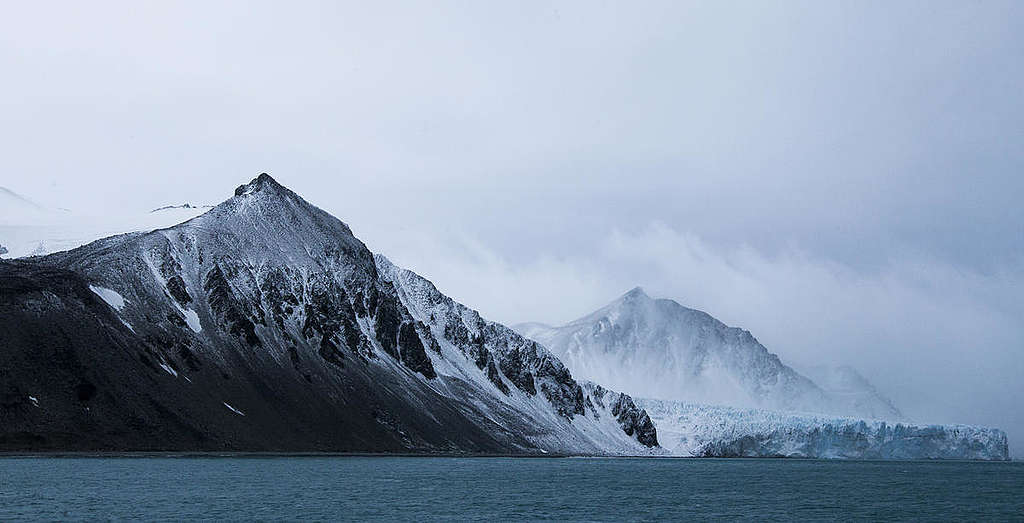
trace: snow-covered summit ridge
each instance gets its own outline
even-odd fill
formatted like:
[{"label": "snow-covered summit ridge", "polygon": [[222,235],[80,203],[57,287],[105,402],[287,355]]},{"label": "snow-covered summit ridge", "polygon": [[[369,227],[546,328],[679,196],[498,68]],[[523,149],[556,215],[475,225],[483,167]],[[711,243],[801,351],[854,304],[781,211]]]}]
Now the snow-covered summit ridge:
[{"label": "snow-covered summit ridge", "polygon": [[541,324],[527,324],[515,326],[521,333],[545,345],[578,375],[637,396],[712,404],[849,415],[866,418],[900,419],[901,415],[890,402],[873,391],[860,395],[829,394],[809,379],[783,363],[777,355],[770,352],[747,330],[728,326],[705,312],[685,307],[672,300],[651,298],[642,288],[636,287],[594,312],[560,327],[547,327]]}]

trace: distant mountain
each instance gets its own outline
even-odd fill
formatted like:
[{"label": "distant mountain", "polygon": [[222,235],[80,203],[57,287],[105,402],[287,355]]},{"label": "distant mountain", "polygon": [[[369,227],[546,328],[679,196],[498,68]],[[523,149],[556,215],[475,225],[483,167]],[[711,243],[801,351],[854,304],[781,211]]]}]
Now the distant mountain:
[{"label": "distant mountain", "polygon": [[845,365],[836,366],[830,365],[818,365],[801,370],[812,380],[837,404],[842,407],[836,411],[841,414],[864,416],[870,418],[896,420],[905,418],[890,399],[881,394],[867,379],[851,366]]},{"label": "distant mountain", "polygon": [[14,206],[39,210],[43,210],[43,208],[38,204],[5,187],[0,186],[0,200],[4,203],[5,207],[9,209]]},{"label": "distant mountain", "polygon": [[73,250],[36,258],[0,262],[0,450],[216,450],[617,454],[663,454],[650,418],[627,395],[583,388],[559,360],[542,347],[441,294],[429,281],[373,255],[346,225],[263,174],[215,208],[176,227],[104,238]]},{"label": "distant mountain", "polygon": [[0,186],[0,225],[5,225],[15,223],[22,223],[26,221],[37,221],[42,217],[51,213],[47,209],[35,202],[7,188]]},{"label": "distant mountain", "polygon": [[558,328],[538,323],[521,324],[515,327],[520,333],[545,345],[578,375],[640,397],[788,411],[798,411],[894,420],[902,419],[901,413],[862,378],[857,379],[848,371],[829,383],[837,386],[827,391],[786,365],[757,341],[748,331],[727,326],[706,313],[685,307],[672,300],[650,298],[639,286],[597,311]]},{"label": "distant mountain", "polygon": [[101,211],[79,212],[44,206],[5,188],[0,187],[0,243],[9,251],[1,254],[8,258],[43,255],[79,247],[95,240],[116,234],[152,230],[172,226],[204,213],[213,207],[189,204],[165,206],[149,212],[135,212],[117,209],[105,209]]},{"label": "distant mountain", "polygon": [[206,209],[210,209],[214,207],[213,205],[193,205],[187,202],[180,205],[170,205],[157,208],[149,212],[154,213],[159,213],[164,211],[168,211],[172,210],[181,209],[189,210],[194,209],[202,210]]}]

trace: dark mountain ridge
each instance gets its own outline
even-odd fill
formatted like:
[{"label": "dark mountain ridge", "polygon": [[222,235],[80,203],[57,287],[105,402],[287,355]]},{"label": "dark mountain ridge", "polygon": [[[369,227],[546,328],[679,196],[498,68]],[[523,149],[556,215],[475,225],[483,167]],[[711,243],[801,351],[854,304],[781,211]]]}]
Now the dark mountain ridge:
[{"label": "dark mountain ridge", "polygon": [[425,306],[403,287],[413,275],[394,282],[398,269],[372,254],[344,223],[312,205],[265,174],[238,188],[233,197],[200,216],[171,228],[104,238],[74,250],[34,258],[0,262],[0,450],[156,450],[640,454],[658,450],[653,424],[632,401],[614,400],[620,413],[598,406],[557,359],[540,346],[442,296],[457,314],[444,317],[422,313]]}]

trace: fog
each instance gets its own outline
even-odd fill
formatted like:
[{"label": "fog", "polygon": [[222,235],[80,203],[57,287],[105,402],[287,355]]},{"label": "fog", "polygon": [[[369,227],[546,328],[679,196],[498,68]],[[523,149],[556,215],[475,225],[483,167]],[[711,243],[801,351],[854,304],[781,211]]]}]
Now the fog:
[{"label": "fog", "polygon": [[214,204],[262,171],[347,222],[366,244],[434,281],[442,290],[498,321],[560,323],[588,313],[636,285],[746,329],[791,365],[852,364],[916,421],[979,423],[1006,428],[1015,457],[1024,454],[1024,380],[1024,129],[1024,4],[1011,2],[845,2],[727,3],[527,2],[335,3],[11,4],[0,22],[0,138],[5,146],[0,185],[42,204],[94,215],[138,212],[174,203]]}]

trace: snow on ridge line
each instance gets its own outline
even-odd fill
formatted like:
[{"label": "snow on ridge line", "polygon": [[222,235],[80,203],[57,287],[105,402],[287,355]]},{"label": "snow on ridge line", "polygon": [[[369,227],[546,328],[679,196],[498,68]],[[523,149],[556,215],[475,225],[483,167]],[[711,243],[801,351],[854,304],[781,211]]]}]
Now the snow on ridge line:
[{"label": "snow on ridge line", "polygon": [[90,284],[89,288],[109,305],[119,312],[122,311],[127,302],[121,295],[114,290]]},{"label": "snow on ridge line", "polygon": [[136,332],[134,328],[130,323],[123,319],[121,319],[122,324],[124,324],[131,332],[136,333]]}]

